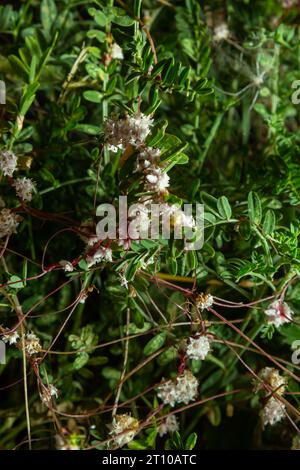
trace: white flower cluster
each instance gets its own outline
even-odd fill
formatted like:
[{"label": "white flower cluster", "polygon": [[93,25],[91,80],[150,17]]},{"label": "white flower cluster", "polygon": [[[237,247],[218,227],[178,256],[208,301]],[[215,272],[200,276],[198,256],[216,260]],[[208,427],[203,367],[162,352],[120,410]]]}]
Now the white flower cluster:
[{"label": "white flower cluster", "polygon": [[5,208],[0,211],[0,238],[3,238],[11,235],[12,234],[17,232],[17,228],[21,219],[20,216],[19,216],[9,209]]},{"label": "white flower cluster", "polygon": [[164,193],[169,186],[170,182],[170,178],[167,173],[163,171],[162,167],[157,167],[153,165],[153,166],[148,167],[145,171],[145,176],[146,182],[145,189],[149,190],[150,191],[160,193]]},{"label": "white flower cluster", "polygon": [[96,251],[96,252],[91,255],[86,255],[86,260],[89,268],[101,262],[102,261],[112,262],[112,251],[110,248],[100,246]]},{"label": "white flower cluster", "polygon": [[57,398],[58,398],[58,391],[56,387],[52,384],[47,385],[49,386],[45,386],[43,385],[42,391],[40,395],[42,402],[47,406],[51,405],[52,397]]},{"label": "white flower cluster", "polygon": [[267,424],[273,425],[280,421],[286,416],[285,409],[285,405],[279,400],[274,397],[270,397],[263,409],[262,408],[261,415],[264,426],[269,425]]},{"label": "white flower cluster", "polygon": [[274,325],[275,327],[279,327],[286,323],[288,323],[292,320],[293,312],[290,308],[286,303],[279,300],[275,300],[277,301],[272,302],[264,312],[267,317],[268,317],[267,322],[270,324]]},{"label": "white flower cluster", "polygon": [[157,394],[164,404],[174,407],[176,403],[182,403],[187,404],[190,402],[195,400],[198,394],[198,381],[191,371],[186,370],[174,380],[169,380],[158,387],[158,392]]},{"label": "white flower cluster", "polygon": [[18,178],[14,180],[13,185],[15,187],[17,195],[24,201],[28,201],[28,202],[32,200],[33,193],[36,192],[36,186],[32,179],[25,177],[21,177],[23,178]]},{"label": "white flower cluster", "polygon": [[151,147],[146,147],[139,153],[136,165],[136,171],[141,171],[145,170],[155,163],[159,157],[161,153],[159,149]]},{"label": "white flower cluster", "polygon": [[109,147],[109,149],[115,152],[120,148],[125,149],[129,144],[135,147],[140,147],[144,142],[146,138],[150,133],[150,129],[153,123],[153,119],[150,117],[139,112],[131,116],[127,115],[125,118],[116,120],[112,119],[107,120],[105,127],[105,131],[106,141]]},{"label": "white flower cluster", "polygon": [[213,38],[216,42],[220,42],[229,38],[230,33],[228,27],[226,23],[221,23],[221,24],[215,27],[214,30]]},{"label": "white flower cluster", "polygon": [[[17,227],[21,218],[16,215],[8,208],[3,208],[0,213],[0,238],[5,237],[17,232]],[[15,179],[11,184],[15,188],[17,196],[21,198],[24,201],[31,201],[33,193],[36,191],[36,186],[30,178],[23,177]],[[0,151],[0,169],[4,176],[12,177],[17,168],[18,159],[12,151],[8,150]],[[0,204],[0,208],[6,207],[4,202],[1,198]]]},{"label": "white flower cluster", "polygon": [[189,338],[188,346],[186,352],[188,358],[191,359],[200,360],[204,360],[211,349],[211,340],[209,336],[205,335],[199,335],[194,338],[192,337]]},{"label": "white flower cluster", "polygon": [[33,333],[31,332],[32,333],[27,333],[25,339],[25,349],[28,355],[31,356],[40,352],[42,348],[40,342],[39,338]]},{"label": "white flower cluster", "polygon": [[176,416],[174,415],[170,415],[172,416],[169,416],[159,425],[157,429],[160,436],[161,437],[162,437],[168,433],[173,433],[179,430],[179,424]]},{"label": "white flower cluster", "polygon": [[212,306],[214,301],[213,297],[211,294],[207,294],[201,293],[197,295],[196,300],[196,307],[200,309],[202,311]]},{"label": "white flower cluster", "polygon": [[17,331],[12,331],[14,332],[7,331],[7,332],[2,334],[2,340],[10,345],[16,344],[19,338],[19,335]]},{"label": "white flower cluster", "polygon": [[13,174],[16,169],[17,165],[17,158],[15,154],[13,152],[9,151],[1,151],[0,154],[0,169],[3,173],[4,176],[7,176],[12,177]]},{"label": "white flower cluster", "polygon": [[[285,405],[275,396],[271,396],[262,410],[260,414],[262,418],[263,424],[265,426],[268,424],[273,425],[282,420],[286,416],[285,409]],[[258,375],[261,380],[272,389],[272,393],[273,392],[280,396],[284,394],[287,383],[286,379],[280,375],[280,372],[273,368],[267,367],[262,369]],[[255,384],[255,391],[264,390],[263,384],[260,382]]]},{"label": "white flower cluster", "polygon": [[112,59],[116,59],[123,60],[124,58],[124,57],[122,49],[117,43],[113,43],[113,45],[111,47],[111,55]]},{"label": "white flower cluster", "polygon": [[139,426],[139,421],[128,414],[122,414],[120,415],[116,415],[112,423],[112,429],[109,434],[114,437],[114,441],[117,446],[121,447],[132,441],[136,434],[138,430]]}]

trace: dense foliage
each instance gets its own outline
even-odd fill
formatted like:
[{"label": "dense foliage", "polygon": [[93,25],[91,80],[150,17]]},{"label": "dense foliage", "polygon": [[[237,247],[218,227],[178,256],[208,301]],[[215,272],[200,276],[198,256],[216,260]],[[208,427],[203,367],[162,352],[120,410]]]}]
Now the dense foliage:
[{"label": "dense foliage", "polygon": [[[66,449],[87,448],[173,449],[250,448],[286,449],[299,447],[299,361],[295,350],[299,337],[300,286],[299,217],[300,198],[299,69],[299,3],[292,0],[131,0],[21,0],[8,0],[0,5],[0,78],[6,89],[6,103],[0,105],[0,196],[0,332],[6,345],[6,363],[1,365],[0,448]],[[99,240],[95,234],[97,205],[110,202],[118,209],[120,194],[144,206],[147,196],[169,208],[186,203],[205,204],[204,246],[198,250],[186,250],[182,239],[133,241]],[[172,212],[173,227],[179,212]]]}]

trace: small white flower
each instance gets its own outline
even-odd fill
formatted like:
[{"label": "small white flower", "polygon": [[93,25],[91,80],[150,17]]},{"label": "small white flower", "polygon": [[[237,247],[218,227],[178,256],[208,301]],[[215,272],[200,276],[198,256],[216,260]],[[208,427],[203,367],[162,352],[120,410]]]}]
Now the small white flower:
[{"label": "small white flower", "polygon": [[147,169],[146,180],[146,187],[148,190],[153,191],[160,193],[165,191],[169,186],[170,182],[170,178],[166,172],[165,174],[161,168],[152,166],[153,167],[151,167]]},{"label": "small white flower", "polygon": [[[259,372],[258,376],[265,384],[270,386],[273,392],[275,392],[280,395],[284,393],[287,383],[286,379],[280,375],[280,373],[277,369],[269,367],[265,367]],[[258,381],[255,386],[255,391],[263,390],[264,389],[263,384],[259,381]]]},{"label": "small white flower", "polygon": [[111,57],[114,59],[118,59],[123,60],[124,58],[123,52],[121,47],[116,43],[114,43],[111,48]]},{"label": "small white flower", "polygon": [[29,178],[24,177],[22,178],[18,178],[13,182],[13,186],[15,187],[17,195],[23,200],[26,201],[31,201],[33,193],[36,192],[36,187],[34,182]]},{"label": "small white flower", "polygon": [[142,171],[148,168],[156,161],[157,161],[160,155],[160,150],[152,147],[146,147],[139,153],[136,165],[136,171]]},{"label": "small white flower", "polygon": [[105,124],[105,135],[107,144],[112,148],[123,148],[130,144],[136,147],[141,146],[150,132],[150,128],[153,123],[153,119],[142,113],[137,113],[134,115],[116,120],[112,119],[108,119]]},{"label": "small white flower", "polygon": [[187,404],[191,401],[194,401],[198,394],[198,381],[191,371],[186,370],[174,380],[170,380],[162,384],[157,388],[158,392],[157,394],[164,404],[174,407],[176,403],[182,403]]},{"label": "small white flower", "polygon": [[202,311],[212,306],[214,301],[213,297],[211,294],[207,294],[201,293],[196,298],[196,306]]},{"label": "small white flower", "polygon": [[186,352],[188,358],[193,359],[200,360],[204,360],[211,349],[210,345],[211,341],[209,337],[205,335],[200,335],[202,336],[197,336],[196,338],[190,337],[189,339],[189,343]]},{"label": "small white flower", "polygon": [[172,416],[168,416],[158,427],[158,429],[157,429],[160,436],[161,437],[168,433],[173,433],[179,430],[179,424],[176,416],[174,415],[170,415]]},{"label": "small white flower", "polygon": [[12,345],[16,343],[19,338],[19,335],[17,331],[12,331],[14,332],[8,332],[3,334],[2,336],[2,340],[10,345]]},{"label": "small white flower", "polygon": [[84,291],[80,293],[80,298],[79,303],[81,304],[85,304],[86,301],[88,297],[88,293],[87,295],[86,291]]},{"label": "small white flower", "polygon": [[139,426],[139,421],[128,414],[122,414],[120,415],[116,415],[113,421],[112,425],[112,429],[110,433],[114,438],[114,442],[116,443],[118,447],[121,447],[133,440],[138,430]]},{"label": "small white flower", "polygon": [[0,211],[0,238],[3,238],[17,232],[17,228],[21,219],[21,218],[9,209],[5,208]]},{"label": "small white flower", "polygon": [[280,401],[274,397],[271,397],[267,402],[261,412],[261,416],[263,421],[264,426],[269,425],[267,424],[273,425],[280,421],[286,416],[285,409],[285,405]]},{"label": "small white flower", "polygon": [[224,40],[228,39],[228,38],[230,34],[228,27],[226,23],[222,23],[214,28],[214,33],[213,37],[216,42],[220,42]]},{"label": "small white flower", "polygon": [[99,247],[95,253],[91,255],[87,255],[86,260],[89,268],[90,267],[91,267],[98,263],[103,261],[112,262],[112,251],[110,248],[104,247]]},{"label": "small white flower", "polygon": [[41,351],[42,348],[40,342],[39,338],[33,333],[31,332],[32,333],[27,333],[25,339],[25,349],[28,355],[30,356],[36,354]]},{"label": "small white flower", "polygon": [[52,384],[47,385],[49,386],[43,386],[43,388],[41,394],[40,394],[42,402],[46,405],[49,406],[50,403],[51,405],[52,397],[58,398],[58,391],[56,387]]},{"label": "small white flower", "polygon": [[127,290],[128,288],[128,281],[125,275],[126,274],[120,273],[119,274],[120,284],[121,286],[126,288]]},{"label": "small white flower", "polygon": [[74,269],[74,267],[71,262],[70,262],[66,260],[62,260],[60,261],[59,262],[60,266],[64,269],[65,272],[72,272]]},{"label": "small white flower", "polygon": [[293,312],[290,308],[285,302],[281,302],[280,300],[275,300],[277,301],[272,302],[264,312],[267,316],[268,317],[267,322],[270,324],[274,325],[275,327],[279,327],[285,323],[289,323],[292,320]]},{"label": "small white flower", "polygon": [[9,151],[1,151],[0,154],[0,168],[3,173],[4,176],[9,176],[11,177],[16,169],[17,165],[17,158],[15,154],[13,152]]}]

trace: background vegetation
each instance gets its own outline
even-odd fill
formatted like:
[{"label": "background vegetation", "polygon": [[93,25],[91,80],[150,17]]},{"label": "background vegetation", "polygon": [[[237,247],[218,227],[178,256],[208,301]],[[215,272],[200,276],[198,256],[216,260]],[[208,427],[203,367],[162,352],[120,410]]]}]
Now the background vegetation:
[{"label": "background vegetation", "polygon": [[[0,107],[1,151],[10,149],[18,156],[18,174],[34,179],[38,189],[29,203],[17,199],[9,177],[1,176],[0,193],[5,205],[22,217],[16,234],[1,239],[1,293],[0,306],[2,334],[13,328],[19,335],[19,341],[7,347],[6,364],[0,366],[1,385],[0,440],[2,449],[104,448],[117,446],[110,433],[113,413],[129,413],[139,421],[136,437],[127,444],[131,448],[213,448],[290,449],[299,431],[299,366],[291,362],[292,345],[299,337],[300,286],[298,280],[300,260],[298,242],[300,230],[299,105],[292,104],[293,84],[299,77],[299,6],[297,2],[270,0],[200,1],[194,0],[93,1],[61,0],[7,1],[0,5],[0,79],[6,83],[6,104]],[[110,152],[104,137],[105,120],[140,112],[155,119],[147,145],[158,146],[165,155],[171,182],[166,201],[205,204],[205,244],[201,250],[186,252],[179,242],[149,241],[133,243],[128,250],[112,243],[112,260],[89,267],[85,260],[85,244],[79,236],[82,221],[96,221],[95,208],[101,202],[117,203],[120,193],[135,201],[140,190],[138,175],[132,172],[133,153],[123,166],[122,151]],[[289,381],[284,397],[288,416],[275,425],[263,428],[260,414],[266,398],[252,389],[255,376],[264,366],[280,368]],[[163,378],[177,377],[185,364],[199,380],[199,394],[195,402],[170,408],[157,398],[156,388]],[[183,359],[187,338],[202,330],[204,324],[213,338],[211,352],[204,361]],[[294,312],[293,321],[277,329],[266,322],[265,308],[280,295]],[[168,413],[176,413],[180,431],[159,437],[158,427]],[[201,292],[214,296],[214,308],[197,315],[194,298]],[[32,331],[40,340],[42,351],[30,356],[25,351],[25,335]],[[46,403],[41,400],[42,387],[53,384],[59,392]],[[62,259],[73,262],[75,270],[68,273],[58,264]],[[123,58],[113,57],[113,44],[121,46]]]}]

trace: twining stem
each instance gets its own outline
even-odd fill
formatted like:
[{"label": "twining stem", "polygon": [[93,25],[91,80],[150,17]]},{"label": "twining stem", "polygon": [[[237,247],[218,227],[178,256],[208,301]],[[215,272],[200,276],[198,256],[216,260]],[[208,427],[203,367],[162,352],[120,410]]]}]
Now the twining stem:
[{"label": "twining stem", "polygon": [[25,405],[26,420],[27,426],[28,442],[29,450],[32,450],[31,433],[30,415],[29,408],[28,392],[27,373],[27,362],[25,344],[25,333],[24,322],[22,321],[23,317],[23,313],[22,308],[19,302],[17,295],[12,295],[12,299],[20,324],[21,339],[22,347],[23,374],[24,393]]},{"label": "twining stem", "polygon": [[131,309],[127,308],[126,321],[126,337],[124,349],[124,358],[122,371],[119,383],[112,412],[112,418],[113,420],[115,416],[117,411],[119,401],[126,372],[128,358],[129,344],[129,334],[130,314],[130,310]]}]

